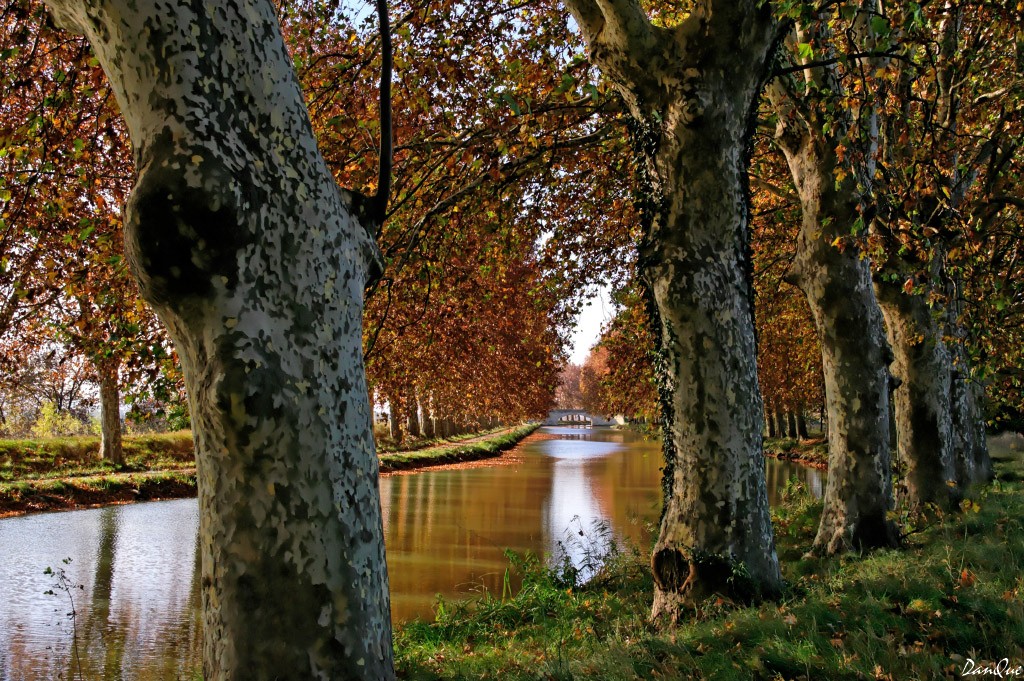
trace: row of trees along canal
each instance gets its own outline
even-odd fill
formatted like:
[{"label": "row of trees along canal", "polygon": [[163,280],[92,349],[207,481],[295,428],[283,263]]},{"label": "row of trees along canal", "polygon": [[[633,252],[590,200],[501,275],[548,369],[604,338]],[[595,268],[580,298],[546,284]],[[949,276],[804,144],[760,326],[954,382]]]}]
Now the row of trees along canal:
[{"label": "row of trees along canal", "polygon": [[[166,404],[182,382],[188,389],[199,467],[205,615],[205,676],[389,678],[393,673],[369,392],[407,414],[423,410],[444,419],[522,419],[551,402],[570,323],[586,291],[601,280],[614,287],[618,314],[605,330],[593,372],[602,411],[661,420],[666,440],[665,511],[654,555],[654,615],[671,621],[711,591],[772,595],[781,584],[763,482],[763,415],[827,404],[831,469],[816,551],[895,545],[888,414],[892,395],[906,503],[953,505],[971,482],[988,476],[981,423],[984,385],[990,419],[1020,419],[1021,325],[1019,149],[1022,51],[1014,6],[955,2],[882,8],[869,0],[820,4],[707,1],[683,11],[674,3],[539,1],[523,6],[417,0],[391,3],[396,83],[393,100],[394,186],[388,199],[390,125],[381,128],[375,78],[388,47],[371,14],[327,3],[242,0],[207,7],[103,1],[49,3],[57,22],[88,39],[55,29],[40,4],[8,0],[1,34],[3,189],[0,337],[6,357],[4,400],[23,399],[26,384],[78,368],[92,375],[109,415],[123,392]],[[723,580],[742,564],[748,580]]]}]

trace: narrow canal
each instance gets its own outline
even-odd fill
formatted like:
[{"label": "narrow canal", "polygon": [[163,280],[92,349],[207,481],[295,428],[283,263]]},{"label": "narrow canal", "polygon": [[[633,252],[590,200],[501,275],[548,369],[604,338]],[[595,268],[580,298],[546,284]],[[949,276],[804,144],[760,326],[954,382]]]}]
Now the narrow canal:
[{"label": "narrow canal", "polygon": [[[196,501],[190,499],[0,519],[0,680],[72,678],[75,639],[85,679],[188,679],[199,666],[200,644]],[[576,562],[582,560],[582,543],[563,541],[567,534],[594,538],[598,553],[612,540],[622,543],[646,542],[660,507],[660,443],[610,429],[544,428],[502,461],[382,477],[381,486],[394,621],[430,616],[438,593],[451,598],[490,590],[500,594],[506,568],[505,549],[553,555],[565,549]],[[823,472],[769,459],[767,473],[771,501],[790,477],[801,479],[816,495],[822,494]],[[73,603],[44,571],[65,569]]]}]

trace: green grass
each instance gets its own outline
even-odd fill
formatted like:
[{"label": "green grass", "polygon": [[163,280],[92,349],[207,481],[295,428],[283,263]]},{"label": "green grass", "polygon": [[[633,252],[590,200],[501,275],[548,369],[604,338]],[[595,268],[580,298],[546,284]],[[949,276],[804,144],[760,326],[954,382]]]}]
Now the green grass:
[{"label": "green grass", "polygon": [[408,451],[380,454],[381,469],[384,472],[435,464],[455,463],[492,457],[512,447],[539,427],[539,424],[527,424],[502,435],[457,446],[447,445],[434,446]]},{"label": "green grass", "polygon": [[747,607],[720,601],[705,604],[687,623],[666,631],[648,623],[652,585],[646,550],[620,552],[596,578],[584,585],[572,585],[533,559],[515,558],[509,568],[523,574],[524,586],[517,594],[454,603],[439,601],[436,621],[407,623],[395,635],[400,678],[411,679],[808,679],[959,679],[965,660],[1024,662],[1024,486],[1024,466],[999,464],[1000,479],[980,494],[977,509],[950,516],[912,536],[905,548],[829,559],[807,558],[822,505],[803,492],[792,488],[774,518],[780,559],[788,585],[783,599]]},{"label": "green grass", "polygon": [[101,475],[120,471],[137,472],[156,470],[179,470],[194,467],[193,442],[189,430],[162,434],[124,437],[123,444],[126,461],[124,468],[120,468],[98,458],[100,439],[90,436],[26,440],[0,440],[0,483],[40,479]]},{"label": "green grass", "polygon": [[445,444],[463,441],[506,430],[508,426],[501,426],[496,428],[450,436],[450,437],[421,438],[410,441],[406,440],[401,443],[396,443],[388,437],[377,437],[376,447],[379,454],[415,451],[440,446]]}]

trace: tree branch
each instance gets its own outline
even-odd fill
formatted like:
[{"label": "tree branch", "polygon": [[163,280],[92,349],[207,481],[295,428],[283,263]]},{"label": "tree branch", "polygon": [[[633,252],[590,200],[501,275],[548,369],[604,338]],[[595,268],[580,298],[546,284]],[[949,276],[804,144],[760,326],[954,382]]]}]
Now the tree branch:
[{"label": "tree branch", "polygon": [[392,42],[386,0],[377,0],[377,7],[382,45],[382,61],[380,81],[380,146],[377,190],[369,205],[368,216],[374,221],[376,228],[376,236],[379,240],[381,230],[386,214],[390,194],[393,159],[392,109],[391,102],[391,84],[393,65]]},{"label": "tree branch", "polygon": [[833,58],[819,60],[809,61],[805,63],[773,70],[769,75],[769,78],[776,78],[796,72],[841,63],[847,60],[858,59],[872,57],[885,57],[902,60],[912,65],[915,65],[912,60],[896,51],[892,50],[884,50],[882,51],[866,51],[841,55]]}]

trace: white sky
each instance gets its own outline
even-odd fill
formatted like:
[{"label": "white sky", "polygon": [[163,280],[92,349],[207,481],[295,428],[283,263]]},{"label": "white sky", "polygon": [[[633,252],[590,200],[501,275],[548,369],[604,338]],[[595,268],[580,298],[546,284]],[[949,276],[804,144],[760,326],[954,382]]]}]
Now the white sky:
[{"label": "white sky", "polygon": [[613,311],[610,301],[608,288],[602,286],[597,293],[583,309],[577,320],[576,328],[571,339],[572,348],[569,360],[571,363],[579,365],[583,363],[591,348],[598,340],[602,324],[611,318]]}]

